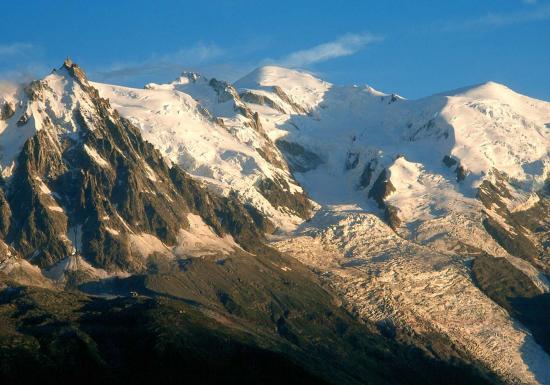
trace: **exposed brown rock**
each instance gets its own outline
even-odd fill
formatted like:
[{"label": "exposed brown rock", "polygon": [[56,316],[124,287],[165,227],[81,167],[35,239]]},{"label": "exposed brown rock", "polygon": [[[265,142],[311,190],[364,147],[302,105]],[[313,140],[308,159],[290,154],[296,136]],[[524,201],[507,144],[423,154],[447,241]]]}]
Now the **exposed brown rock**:
[{"label": "exposed brown rock", "polygon": [[279,86],[273,86],[272,88],[276,95],[278,95],[281,100],[282,100],[288,104],[291,105],[295,112],[299,114],[307,114],[309,111],[293,101]]},{"label": "exposed brown rock", "polygon": [[275,102],[270,98],[264,95],[260,95],[255,93],[251,91],[244,91],[239,94],[241,100],[247,103],[255,104],[269,107],[284,114],[286,112],[280,105]]},{"label": "exposed brown rock", "polygon": [[316,154],[306,149],[299,144],[282,139],[276,140],[276,145],[285,156],[293,172],[300,172],[300,173],[312,170],[316,168],[323,163],[322,159]]},{"label": "exposed brown rock", "polygon": [[15,113],[15,108],[9,102],[5,101],[0,109],[0,120],[7,120],[11,118]]},{"label": "exposed brown rock", "polygon": [[369,192],[367,197],[374,199],[378,204],[379,208],[384,208],[385,204],[384,199],[397,189],[395,188],[387,176],[387,170],[385,169],[380,172],[380,173]]}]

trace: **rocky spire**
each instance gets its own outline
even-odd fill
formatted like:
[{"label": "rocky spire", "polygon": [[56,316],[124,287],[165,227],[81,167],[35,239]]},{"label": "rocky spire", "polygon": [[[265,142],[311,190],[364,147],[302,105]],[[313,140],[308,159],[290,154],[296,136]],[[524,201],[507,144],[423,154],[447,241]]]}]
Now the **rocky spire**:
[{"label": "rocky spire", "polygon": [[67,57],[64,62],[62,67],[60,68],[64,68],[68,71],[70,75],[81,83],[87,83],[87,78],[83,70],[75,63],[69,58],[71,57]]},{"label": "rocky spire", "polygon": [[71,68],[73,65],[72,59],[68,56],[67,57],[65,60],[63,65],[67,68]]}]

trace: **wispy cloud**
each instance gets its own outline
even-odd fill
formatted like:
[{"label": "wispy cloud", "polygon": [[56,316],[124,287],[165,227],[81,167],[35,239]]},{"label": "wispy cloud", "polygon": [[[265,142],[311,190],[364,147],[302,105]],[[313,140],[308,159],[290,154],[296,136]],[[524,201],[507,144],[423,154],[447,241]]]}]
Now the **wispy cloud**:
[{"label": "wispy cloud", "polygon": [[27,42],[14,42],[7,44],[0,44],[0,81],[4,83],[25,83],[30,80],[46,73],[48,69],[44,67],[41,59],[43,52],[43,48]]},{"label": "wispy cloud", "polygon": [[274,64],[290,67],[305,68],[314,64],[345,56],[353,55],[372,43],[382,40],[380,36],[364,33],[362,34],[346,34],[332,41],[323,43],[313,47],[293,52],[278,59],[265,59],[251,58],[260,48],[265,49],[266,43],[248,42],[241,46],[224,49],[213,43],[200,43],[165,54],[155,54],[141,61],[115,63],[106,68],[90,71],[91,78],[101,81],[127,84],[136,86],[144,82],[157,81],[167,81],[169,76],[174,76],[183,70],[195,70],[208,77],[213,76],[226,80],[233,81],[244,75],[259,65]]},{"label": "wispy cloud", "polygon": [[0,79],[0,95],[13,94],[17,91],[18,88],[18,84],[16,82],[5,80],[1,78]]},{"label": "wispy cloud", "polygon": [[306,67],[313,64],[322,62],[341,57],[352,55],[363,49],[370,44],[382,40],[382,37],[367,33],[362,34],[347,34],[333,41],[324,43],[307,49],[301,50],[291,53],[284,57],[278,60],[265,60],[271,62],[284,66],[293,67]]},{"label": "wispy cloud", "polygon": [[478,20],[478,23],[492,25],[496,26],[526,23],[546,20],[550,19],[550,6],[545,6],[543,7],[539,7],[535,9],[531,9],[527,11],[523,11],[509,14],[504,14],[492,13]]},{"label": "wispy cloud", "polygon": [[223,56],[225,51],[215,44],[198,43],[197,45],[179,49],[173,52],[164,54],[155,54],[144,60],[139,62],[132,62],[116,63],[112,65],[107,69],[95,71],[96,76],[100,81],[113,80],[123,81],[139,77],[155,75],[167,72],[181,71],[181,69],[208,63]]},{"label": "wispy cloud", "polygon": [[29,43],[13,43],[11,44],[0,44],[0,57],[16,56],[22,54],[26,53],[33,49],[33,45]]},{"label": "wispy cloud", "polygon": [[[547,20],[550,20],[550,5],[546,5],[511,13],[488,13],[487,15],[473,19],[454,22],[450,22],[445,25],[444,29],[449,30],[462,30],[483,27],[502,27],[517,24],[523,24]],[[530,2],[534,4],[533,0],[524,0],[524,2]]]},{"label": "wispy cloud", "polygon": [[209,44],[199,43],[194,46],[188,48],[184,48],[172,53],[166,54],[160,56],[160,61],[167,62],[178,62],[185,61],[204,62],[213,59],[217,58],[223,55],[225,51],[214,43]]}]

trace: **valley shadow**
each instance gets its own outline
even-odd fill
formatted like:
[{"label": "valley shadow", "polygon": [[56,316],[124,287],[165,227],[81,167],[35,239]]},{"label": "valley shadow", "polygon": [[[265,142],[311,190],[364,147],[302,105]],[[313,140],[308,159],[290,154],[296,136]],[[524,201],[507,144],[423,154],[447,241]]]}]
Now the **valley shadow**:
[{"label": "valley shadow", "polygon": [[522,358],[531,371],[541,383],[548,383],[550,379],[550,323],[550,293],[542,293],[527,275],[513,265],[506,258],[496,258],[483,254],[476,257],[472,263],[472,271],[474,283],[492,300],[506,310],[510,316],[518,323],[517,328],[525,328],[527,333],[531,334],[534,341],[541,349],[533,343],[529,335],[527,339],[521,349]]},{"label": "valley shadow", "polygon": [[[550,355],[550,293],[545,293],[529,298],[517,298],[509,299],[513,310],[513,316],[530,330],[536,342]],[[549,373],[550,375],[550,368],[548,368]]]}]

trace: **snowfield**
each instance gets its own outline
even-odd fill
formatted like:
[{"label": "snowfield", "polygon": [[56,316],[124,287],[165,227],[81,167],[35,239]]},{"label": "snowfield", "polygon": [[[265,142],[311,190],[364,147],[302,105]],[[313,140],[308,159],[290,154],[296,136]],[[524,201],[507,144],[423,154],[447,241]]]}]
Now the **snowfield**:
[{"label": "snowfield", "polygon": [[[538,268],[526,259],[513,256],[489,234],[483,223],[488,217],[513,237],[520,232],[530,239],[536,237],[526,229],[512,225],[497,204],[486,205],[479,199],[479,188],[485,181],[497,184],[507,191],[497,198],[511,214],[536,208],[544,198],[539,193],[548,181],[550,168],[550,103],[529,98],[493,82],[413,100],[375,90],[369,86],[337,86],[321,80],[310,74],[274,66],[259,68],[232,85],[187,72],[170,84],[149,84],[143,89],[96,83],[89,83],[124,117],[140,128],[143,136],[169,160],[223,195],[235,194],[273,222],[277,231],[270,237],[273,246],[311,267],[341,296],[347,307],[361,318],[390,323],[418,335],[442,334],[510,383],[550,384],[550,356],[536,343],[531,333],[488,297],[472,281],[471,260],[482,253],[505,259],[526,275],[542,293],[549,292],[550,284]],[[0,102],[18,106],[14,116],[0,121],[0,165],[3,176],[9,179],[16,157],[25,141],[53,117],[65,134],[76,131],[69,114],[80,101],[80,90],[66,77],[54,72],[45,79],[49,86],[47,102],[28,104],[21,90],[11,89],[0,97]],[[129,240],[135,252],[145,258],[154,253],[194,257],[216,253],[228,254],[240,248],[230,236],[219,237],[198,216],[189,215],[190,230],[181,230],[178,246],[171,250],[150,234],[132,234]],[[258,184],[269,178],[283,188],[275,196],[306,192],[313,201],[316,213],[309,221],[259,191]],[[98,276],[104,275],[77,256],[69,256],[48,273],[60,277],[65,271],[82,269]],[[36,273],[27,261],[0,260],[0,271],[23,269],[30,275]],[[110,166],[93,148],[84,149],[99,167]],[[62,216],[63,208],[52,203],[50,209]],[[145,169],[151,182],[157,179],[153,171]],[[42,193],[48,195],[49,188],[39,180]],[[20,119],[33,120],[33,124],[17,125]],[[73,98],[62,98],[68,88]],[[394,222],[387,218],[391,208]]]},{"label": "snowfield", "polygon": [[484,295],[473,283],[467,267],[467,260],[451,253],[443,253],[399,237],[375,215],[344,210],[319,211],[317,217],[299,230],[291,238],[273,243],[277,248],[294,256],[299,260],[321,272],[323,278],[345,299],[347,307],[364,319],[381,322],[389,322],[420,335],[432,333],[442,333],[510,382],[519,381],[526,384],[550,383],[550,357],[534,342],[533,337],[501,308]]},{"label": "snowfield", "polygon": [[[281,113],[292,110],[290,104],[276,110],[268,105],[249,104],[251,109],[260,112],[263,125],[272,137],[298,144],[319,156],[324,162],[312,170],[294,173],[297,179],[316,202],[322,205],[315,218],[275,241],[276,248],[291,254],[317,271],[345,298],[350,309],[367,319],[394,323],[421,335],[434,331],[443,334],[512,383],[550,383],[550,357],[534,341],[531,335],[501,308],[481,292],[472,281],[469,260],[480,250],[494,256],[503,257],[528,276],[542,292],[549,292],[548,280],[528,262],[509,254],[483,229],[482,222],[488,212],[477,198],[477,188],[484,180],[495,181],[494,169],[504,171],[513,185],[508,185],[511,196],[505,200],[510,210],[527,210],[539,201],[536,193],[548,178],[550,141],[550,104],[520,95],[502,85],[490,83],[410,101],[393,94],[385,94],[368,87],[341,87],[320,82],[313,83],[309,75],[300,76],[293,71],[268,69],[256,71],[235,85],[266,96],[269,87],[280,86],[296,101],[308,101],[304,106],[308,113]],[[396,209],[401,223],[394,231],[378,218],[384,214],[367,195],[384,169],[393,188],[382,200]],[[288,85],[288,78],[302,83]],[[455,164],[445,164],[445,157]],[[270,98],[277,100],[273,90]]]},{"label": "snowfield", "polygon": [[[302,220],[296,215],[273,207],[254,187],[258,180],[265,177],[272,178],[277,177],[287,181],[291,191],[303,191],[293,179],[288,171],[275,166],[266,160],[258,149],[262,147],[263,140],[254,129],[249,126],[249,119],[235,112],[233,99],[218,103],[218,96],[206,80],[199,77],[195,78],[195,83],[191,83],[187,75],[168,85],[149,85],[142,90],[96,83],[92,83],[100,92],[102,96],[109,99],[113,107],[143,131],[144,138],[156,146],[167,159],[183,168],[192,175],[204,181],[216,191],[224,195],[237,191],[245,202],[253,205],[275,222],[278,227],[290,229]],[[182,91],[193,92],[192,96]]]}]

